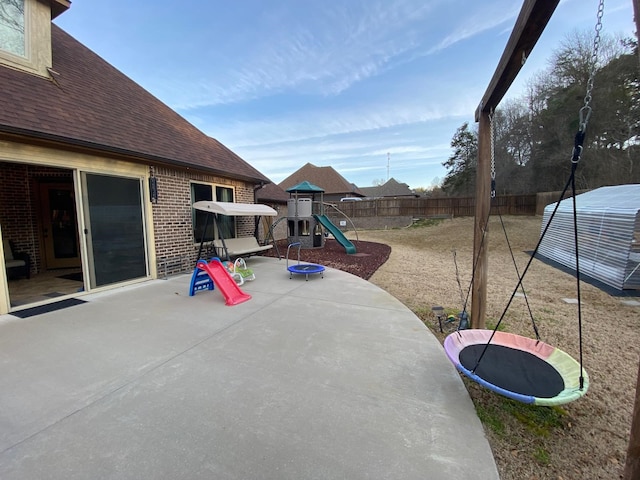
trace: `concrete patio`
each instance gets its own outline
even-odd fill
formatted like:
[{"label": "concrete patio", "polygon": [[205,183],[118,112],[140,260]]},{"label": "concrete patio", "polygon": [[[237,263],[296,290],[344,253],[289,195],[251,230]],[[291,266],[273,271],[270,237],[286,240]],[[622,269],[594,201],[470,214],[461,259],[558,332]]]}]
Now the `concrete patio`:
[{"label": "concrete patio", "polygon": [[299,276],[289,279],[284,260],[256,257],[247,262],[258,278],[241,287],[254,298],[240,305],[227,307],[218,289],[188,296],[189,275],[178,276],[82,297],[87,303],[23,319],[6,314],[0,317],[0,471],[1,479],[407,479],[498,479],[498,473],[487,441],[465,387],[437,341],[411,311],[383,290],[357,277],[328,268],[324,278]]}]

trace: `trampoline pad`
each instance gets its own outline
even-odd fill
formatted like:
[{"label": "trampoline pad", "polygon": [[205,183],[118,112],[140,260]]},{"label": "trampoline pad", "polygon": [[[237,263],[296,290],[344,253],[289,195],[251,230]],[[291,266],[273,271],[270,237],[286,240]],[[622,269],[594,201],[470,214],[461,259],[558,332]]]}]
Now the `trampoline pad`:
[{"label": "trampoline pad", "polygon": [[[563,378],[555,368],[540,358],[528,352],[500,345],[489,344],[485,353],[474,373],[484,380],[507,391],[540,398],[553,398],[565,389]],[[487,344],[475,344],[464,347],[459,354],[460,364],[472,372]]]},{"label": "trampoline pad", "polygon": [[295,273],[295,272],[299,272],[312,273],[319,272],[324,270],[324,267],[318,265],[312,264],[300,264],[289,267],[289,270]]}]

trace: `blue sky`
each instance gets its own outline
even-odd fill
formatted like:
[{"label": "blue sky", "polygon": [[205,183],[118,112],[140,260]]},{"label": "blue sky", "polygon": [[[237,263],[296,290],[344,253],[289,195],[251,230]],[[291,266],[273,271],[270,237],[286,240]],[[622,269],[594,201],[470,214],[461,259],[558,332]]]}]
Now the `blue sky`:
[{"label": "blue sky", "polygon": [[[364,187],[391,177],[412,187],[428,187],[447,173],[441,164],[451,155],[450,140],[462,122],[474,123],[474,113],[501,56],[522,4],[514,0],[244,0],[224,1],[200,0],[108,1],[74,0],[70,9],[54,22],[205,132],[223,143],[275,182],[279,182],[306,163],[333,167],[349,181]],[[520,96],[527,81],[544,68],[553,49],[572,31],[593,31],[598,0],[563,0],[506,98]],[[631,36],[634,32],[632,0],[606,0],[603,32]]]}]

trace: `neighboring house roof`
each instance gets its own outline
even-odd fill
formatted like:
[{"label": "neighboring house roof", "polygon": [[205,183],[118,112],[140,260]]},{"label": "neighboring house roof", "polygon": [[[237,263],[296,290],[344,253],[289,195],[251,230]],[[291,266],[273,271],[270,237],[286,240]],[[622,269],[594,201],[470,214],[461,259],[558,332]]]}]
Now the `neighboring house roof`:
[{"label": "neighboring house roof", "polygon": [[256,201],[260,203],[279,203],[286,204],[290,196],[282,188],[277,185],[273,183],[268,183],[261,188],[256,191]]},{"label": "neighboring house roof", "polygon": [[5,99],[0,112],[0,131],[94,150],[102,153],[123,155],[172,166],[185,167],[246,181],[269,182],[265,176],[221,143],[205,134],[144,89],[58,27],[51,24],[53,68],[51,80],[0,66],[0,88]]},{"label": "neighboring house roof", "polygon": [[416,193],[412,192],[407,184],[398,182],[393,178],[391,178],[382,185],[370,187],[361,187],[360,190],[366,197],[376,198],[383,197],[405,197],[409,196],[414,197],[419,197]]},{"label": "neighboring house roof", "polygon": [[318,167],[308,162],[302,167],[281,182],[279,186],[286,190],[302,182],[307,181],[324,189],[325,194],[334,194],[362,196],[358,188],[349,182],[330,166],[324,167]]}]

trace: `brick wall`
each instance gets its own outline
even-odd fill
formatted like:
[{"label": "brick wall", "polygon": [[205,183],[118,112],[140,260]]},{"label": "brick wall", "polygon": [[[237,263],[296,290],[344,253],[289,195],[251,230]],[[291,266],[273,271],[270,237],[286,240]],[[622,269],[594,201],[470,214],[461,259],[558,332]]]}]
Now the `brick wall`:
[{"label": "brick wall", "polygon": [[[158,195],[157,203],[152,204],[154,224],[158,273],[160,277],[190,270],[194,267],[200,246],[197,240],[193,238],[192,223],[191,192],[191,181],[234,187],[236,203],[254,203],[253,185],[241,181],[210,175],[174,170],[167,168],[155,168],[154,175],[157,179]],[[237,236],[254,236],[254,224],[253,217],[236,217],[236,228]],[[214,253],[207,249],[202,256],[210,256]]]},{"label": "brick wall", "polygon": [[37,181],[53,183],[72,183],[72,170],[59,169],[42,166],[0,162],[0,220],[3,236],[13,241],[17,252],[27,252],[31,258],[31,272],[36,273],[42,269],[43,256],[41,251],[42,247],[39,234],[41,226],[39,222],[38,201]]},{"label": "brick wall", "polygon": [[[155,168],[154,174],[158,181],[158,202],[151,205],[154,221],[156,256],[159,276],[191,270],[195,264],[199,245],[193,238],[190,185],[191,181],[234,187],[236,202],[253,203],[254,199],[253,184],[221,177],[165,168]],[[0,223],[4,236],[14,242],[17,251],[30,253],[31,259],[31,272],[36,273],[41,271],[43,259],[39,221],[41,214],[38,210],[38,182],[61,183],[73,183],[73,170],[15,163],[0,162]],[[236,217],[236,230],[238,236],[253,236],[255,227],[253,217]]]}]

